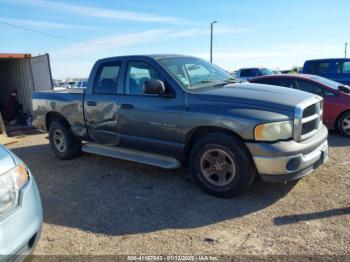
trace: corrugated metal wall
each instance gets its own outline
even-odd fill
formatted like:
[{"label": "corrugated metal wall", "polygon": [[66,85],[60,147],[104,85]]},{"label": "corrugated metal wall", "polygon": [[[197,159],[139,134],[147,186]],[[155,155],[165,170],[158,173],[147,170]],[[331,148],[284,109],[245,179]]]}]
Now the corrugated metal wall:
[{"label": "corrugated metal wall", "polygon": [[30,59],[19,59],[1,62],[0,60],[0,102],[3,109],[6,106],[10,93],[12,89],[17,89],[18,91],[19,102],[23,105],[24,112],[31,112],[32,108],[32,92],[34,88],[33,85],[33,81],[31,71]]}]

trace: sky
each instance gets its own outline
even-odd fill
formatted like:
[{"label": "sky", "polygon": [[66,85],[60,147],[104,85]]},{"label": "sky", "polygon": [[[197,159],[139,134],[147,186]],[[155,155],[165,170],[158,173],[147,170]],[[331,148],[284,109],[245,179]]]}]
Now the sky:
[{"label": "sky", "polygon": [[214,26],[213,62],[229,71],[236,70],[243,67],[263,66],[273,69],[288,69],[294,66],[302,66],[305,60],[314,58],[335,57],[343,57],[345,41],[350,43],[349,18],[350,0],[296,0],[292,1],[282,0],[200,0],[134,0],[130,1],[120,0],[108,1],[86,0],[65,1],[51,0],[0,0],[0,53],[30,53],[34,55],[49,53],[53,78],[62,79],[69,77],[87,77],[95,61],[100,58],[123,55],[168,53],[197,56],[208,60],[210,47],[210,22],[218,21]]}]

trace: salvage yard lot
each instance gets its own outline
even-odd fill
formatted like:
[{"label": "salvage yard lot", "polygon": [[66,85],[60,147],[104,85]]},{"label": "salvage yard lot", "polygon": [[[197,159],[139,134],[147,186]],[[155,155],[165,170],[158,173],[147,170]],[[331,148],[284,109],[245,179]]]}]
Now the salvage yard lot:
[{"label": "salvage yard lot", "polygon": [[134,163],[86,154],[79,158],[69,161],[58,160],[50,151],[46,134],[32,134],[18,139],[18,142],[9,146],[29,167],[33,173],[38,184],[41,195],[44,213],[43,233],[35,254],[96,254],[158,255],[243,254],[257,255],[262,254],[305,254],[310,255],[333,254],[342,255],[350,253],[350,140],[333,133],[329,137],[330,149],[330,160],[315,172],[298,182],[285,185],[277,184],[269,184],[256,180],[250,190],[243,196],[232,199],[221,199],[212,197],[200,191],[187,174],[185,169],[169,171]]}]

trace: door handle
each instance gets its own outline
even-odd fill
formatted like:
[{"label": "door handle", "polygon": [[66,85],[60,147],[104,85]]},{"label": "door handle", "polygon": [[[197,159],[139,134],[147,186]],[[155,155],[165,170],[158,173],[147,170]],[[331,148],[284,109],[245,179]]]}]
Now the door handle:
[{"label": "door handle", "polygon": [[134,106],[130,104],[121,104],[121,109],[124,109],[129,110],[134,108]]},{"label": "door handle", "polygon": [[94,101],[88,101],[87,104],[89,106],[95,106],[98,104]]}]

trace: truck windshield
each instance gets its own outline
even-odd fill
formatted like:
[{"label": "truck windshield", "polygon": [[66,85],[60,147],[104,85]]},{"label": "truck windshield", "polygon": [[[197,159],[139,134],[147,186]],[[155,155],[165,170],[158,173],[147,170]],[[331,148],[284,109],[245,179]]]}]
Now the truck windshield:
[{"label": "truck windshield", "polygon": [[217,66],[206,61],[198,58],[190,57],[174,57],[172,58],[163,58],[158,60],[165,68],[169,73],[175,77],[178,81],[185,89],[192,90],[214,86],[212,87],[222,86],[228,83],[236,83],[240,81],[235,78],[225,71]]}]

